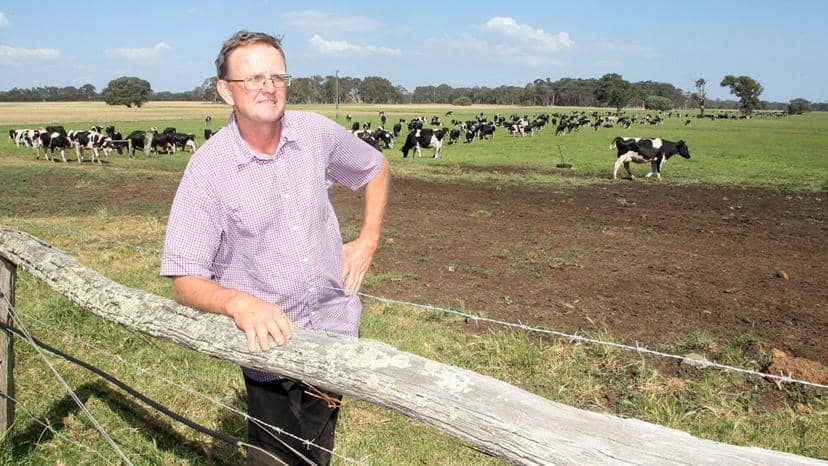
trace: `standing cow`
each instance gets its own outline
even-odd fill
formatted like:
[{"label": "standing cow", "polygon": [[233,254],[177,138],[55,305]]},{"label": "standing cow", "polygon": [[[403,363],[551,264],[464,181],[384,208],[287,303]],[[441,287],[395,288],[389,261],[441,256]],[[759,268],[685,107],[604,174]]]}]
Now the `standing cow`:
[{"label": "standing cow", "polygon": [[641,163],[651,162],[651,170],[645,177],[650,177],[655,173],[661,180],[661,169],[666,161],[673,155],[678,154],[687,159],[690,158],[689,148],[683,140],[676,142],[655,138],[630,138],[616,137],[612,142],[610,148],[617,148],[617,159],[614,165],[613,174],[613,179],[617,179],[617,172],[622,164],[632,180],[634,177],[629,167],[630,162]]},{"label": "standing cow", "polygon": [[407,157],[410,150],[415,149],[417,156],[422,158],[421,148],[434,148],[434,158],[439,158],[442,147],[442,140],[449,129],[443,128],[435,130],[430,128],[422,128],[413,130],[407,135],[405,143],[402,148],[403,157]]}]

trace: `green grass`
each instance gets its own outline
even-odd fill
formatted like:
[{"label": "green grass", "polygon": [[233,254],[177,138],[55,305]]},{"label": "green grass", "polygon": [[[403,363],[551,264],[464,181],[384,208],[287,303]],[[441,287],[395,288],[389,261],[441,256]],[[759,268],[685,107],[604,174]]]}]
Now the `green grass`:
[{"label": "green grass", "polygon": [[[607,347],[580,345],[480,325],[469,332],[465,320],[451,314],[365,301],[362,336],[384,341],[398,348],[510,382],[540,396],[580,408],[644,419],[717,441],[770,448],[828,460],[828,402],[824,391],[769,383],[711,369],[664,370],[663,362]],[[824,191],[828,185],[828,159],[824,152],[828,114],[815,113],[778,120],[694,121],[688,126],[676,118],[659,127],[578,132],[556,138],[551,128],[532,138],[511,138],[499,130],[494,140],[446,147],[443,159],[402,159],[397,149],[387,152],[395,174],[444,181],[494,182],[502,186],[531,183],[552,184],[558,189],[585,183],[608,183],[614,154],[607,146],[615,135],[657,136],[688,141],[693,159],[672,159],[664,170],[665,184],[693,183],[769,187],[774,189]],[[102,166],[36,162],[32,150],[0,144],[0,223],[28,231],[119,283],[170,297],[169,282],[157,276],[159,261],[151,249],[160,247],[171,198],[151,194],[173,191],[189,155],[126,158],[114,155]],[[104,368],[174,410],[208,426],[243,439],[246,425],[241,417],[164,380],[205,393],[243,410],[243,383],[238,367],[107,323],[74,306],[22,270],[18,274],[17,305],[24,323],[41,339]],[[52,358],[53,363],[136,464],[245,464],[244,455],[155,413],[86,372]],[[493,464],[499,462],[471,450],[450,437],[387,410],[346,397],[337,440],[337,453],[374,464]],[[69,400],[35,352],[17,340],[15,377],[18,399],[37,416],[46,419],[63,435],[88,445],[115,462],[112,451]],[[102,464],[100,457],[52,435],[20,411],[0,457],[1,464]],[[697,351],[724,363],[757,369],[767,363],[768,345],[751,334],[725,341],[694,331],[661,350],[671,352]],[[552,234],[532,245],[492,251],[492,262],[507,261],[517,268],[578,266],[579,250],[561,248]],[[175,126],[182,132],[201,134],[203,119],[177,119],[172,105],[167,119],[116,122],[119,131]],[[423,106],[383,106],[391,123],[402,117],[443,115],[449,107]],[[409,271],[388,271],[367,276],[369,282],[393,288],[395,283],[419,279]],[[342,106],[340,122],[350,112],[357,120],[378,123],[377,106]],[[483,278],[493,275],[497,266],[455,264]],[[486,108],[484,114],[536,113],[539,109]],[[468,223],[491,221],[487,210],[467,211]],[[426,251],[418,251],[413,260],[429,266],[442,266]],[[453,108],[456,119],[470,119],[480,108]],[[573,170],[559,171],[559,144]],[[359,225],[342,225],[346,237],[355,237]],[[99,122],[64,123],[67,128],[82,129]],[[608,331],[589,336],[614,341],[620,338]],[[332,106],[309,107],[333,117]],[[9,122],[0,128],[39,126]],[[99,348],[129,360],[129,367]],[[646,173],[645,166],[635,166],[636,174]],[[125,245],[137,245],[150,249],[137,251]],[[461,300],[450,307],[466,310]]]}]

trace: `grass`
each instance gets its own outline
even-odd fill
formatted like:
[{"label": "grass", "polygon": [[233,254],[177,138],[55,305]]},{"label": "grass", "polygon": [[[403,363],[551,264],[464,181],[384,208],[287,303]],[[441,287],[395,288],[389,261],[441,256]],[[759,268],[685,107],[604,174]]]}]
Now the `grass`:
[{"label": "grass", "polygon": [[[607,347],[581,345],[483,326],[467,332],[465,320],[450,314],[366,301],[361,336],[384,341],[397,348],[498,378],[555,401],[582,408],[655,422],[718,441],[775,449],[828,460],[828,403],[824,391],[774,384],[710,369],[672,370],[661,361]],[[608,142],[619,133],[687,140],[694,158],[669,161],[662,184],[709,183],[790,190],[793,197],[827,189],[828,161],[821,149],[827,141],[828,115],[815,113],[780,120],[696,121],[684,128],[684,118],[668,120],[665,126],[632,131],[588,130],[556,138],[550,130],[531,138],[512,138],[500,133],[492,141],[446,147],[444,159],[401,159],[396,149],[388,153],[396,175],[451,181],[493,182],[502,185],[533,183],[553,185],[560,190],[582,183],[606,183],[613,157]],[[169,283],[158,276],[158,253],[171,200],[158,192],[173,192],[188,157],[184,155],[125,158],[113,155],[103,166],[37,162],[31,150],[0,142],[0,224],[26,230],[117,282],[169,297]],[[22,270],[18,273],[17,306],[24,323],[39,338],[105,369],[179,413],[240,439],[246,435],[243,418],[183,389],[187,386],[243,410],[243,384],[238,367],[99,320],[73,305]],[[164,418],[84,371],[52,358],[56,367],[136,464],[245,464],[244,454]],[[449,436],[387,410],[346,397],[337,440],[337,453],[374,464],[498,464],[495,460],[467,448]],[[115,121],[120,131],[175,126],[181,131],[200,134],[206,109],[214,117],[214,130],[227,107],[204,104],[151,104],[141,109],[108,108],[95,104],[25,104],[0,106],[0,129],[58,123],[77,129]],[[25,407],[64,435],[89,446],[114,462],[113,452],[71,402],[35,352],[19,341],[16,346],[16,394]],[[47,432],[20,410],[0,457],[1,464],[102,464],[100,457]],[[763,367],[767,360],[767,342],[747,334],[725,342],[700,332],[690,332],[662,351],[699,352],[714,360],[749,368]],[[453,264],[485,278],[494,275],[499,260],[520,268],[577,266],[579,251],[559,245],[552,234],[532,245],[492,251],[492,265]],[[444,114],[449,108],[433,106],[382,106],[391,121],[416,115]],[[397,282],[418,280],[416,273],[388,270],[366,278],[392,288]],[[478,112],[535,113],[537,109],[474,107],[454,110],[456,119],[468,119]],[[378,122],[376,106],[342,106],[340,122],[348,112],[357,120]],[[564,173],[553,166],[560,162],[558,144],[575,168]],[[489,221],[490,211],[468,211],[468,223]],[[439,268],[428,251],[419,251],[413,260]],[[359,225],[342,225],[344,236],[356,236]],[[588,336],[613,341],[621,339],[607,331]],[[308,108],[334,117],[331,106],[313,106]],[[452,308],[466,310],[460,301]]]}]

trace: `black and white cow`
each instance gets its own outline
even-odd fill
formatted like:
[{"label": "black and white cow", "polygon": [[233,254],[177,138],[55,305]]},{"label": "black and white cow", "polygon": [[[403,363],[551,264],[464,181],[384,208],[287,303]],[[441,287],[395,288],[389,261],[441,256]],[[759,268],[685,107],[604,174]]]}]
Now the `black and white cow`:
[{"label": "black and white cow", "polygon": [[40,146],[44,147],[44,155],[47,160],[55,161],[54,154],[55,150],[60,150],[61,158],[63,162],[67,162],[65,155],[65,150],[72,147],[72,143],[63,127],[48,127],[43,131],[39,131],[39,135],[40,143],[37,147],[38,151],[36,159],[40,159]]},{"label": "black and white cow", "polygon": [[449,134],[449,139],[448,144],[453,144],[458,143],[461,132],[460,129],[451,129],[450,133]]},{"label": "black and white cow", "polygon": [[442,148],[442,140],[448,131],[447,128],[436,129],[426,128],[412,130],[407,136],[405,143],[402,148],[403,157],[407,157],[410,150],[415,149],[417,156],[422,158],[421,148],[434,148],[434,158],[439,158]]},{"label": "black and white cow", "polygon": [[386,130],[381,126],[374,131],[372,135],[378,142],[384,143],[385,149],[389,149],[393,148],[393,137],[394,137],[392,133]]},{"label": "black and white cow", "polygon": [[196,141],[196,137],[194,134],[174,133],[172,135],[173,141],[176,146],[180,146],[182,151],[189,149],[193,154],[197,149]]},{"label": "black and white cow", "polygon": [[170,127],[165,129],[163,133],[158,133],[157,128],[152,128],[152,136],[150,143],[151,150],[159,154],[159,148],[163,148],[164,152],[170,154],[176,154],[176,148],[174,136],[176,132],[175,128]]},{"label": "black and white cow", "polygon": [[690,159],[689,148],[683,140],[676,142],[655,138],[630,138],[616,137],[612,142],[610,148],[617,147],[617,159],[614,165],[613,174],[613,179],[617,179],[617,172],[622,164],[632,180],[634,177],[630,169],[630,162],[641,163],[651,162],[651,170],[645,177],[650,177],[655,173],[661,180],[661,169],[666,161],[673,155],[677,154],[685,158]]},{"label": "black and white cow", "polygon": [[101,163],[100,156],[101,150],[107,158],[112,149],[112,141],[111,137],[105,135],[100,132],[94,131],[78,131],[71,134],[70,138],[76,150],[77,157],[79,164],[83,159],[83,149],[89,149],[93,155],[91,161]]},{"label": "black and white cow", "polygon": [[152,135],[142,130],[135,130],[129,134],[127,138],[128,150],[128,155],[130,158],[134,157],[135,150],[140,148],[146,155],[150,151]]}]

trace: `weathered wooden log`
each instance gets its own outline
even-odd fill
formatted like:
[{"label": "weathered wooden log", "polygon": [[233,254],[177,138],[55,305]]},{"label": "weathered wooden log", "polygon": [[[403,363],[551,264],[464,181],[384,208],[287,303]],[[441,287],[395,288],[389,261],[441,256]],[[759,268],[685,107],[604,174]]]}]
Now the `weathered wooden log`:
[{"label": "weathered wooden log", "polygon": [[197,311],[152,294],[120,285],[85,267],[73,258],[25,233],[0,226],[0,254],[41,280],[79,306],[101,317],[151,335],[170,340],[203,353],[253,368],[279,373],[336,392],[389,408],[455,436],[474,448],[514,464],[616,464],[623,463],[666,464],[825,464],[819,460],[759,448],[734,446],[696,438],[687,433],[640,421],[581,410],[545,399],[498,380],[401,351],[381,342],[297,329],[294,338],[286,345],[268,352],[250,353],[243,335],[227,317]]}]

